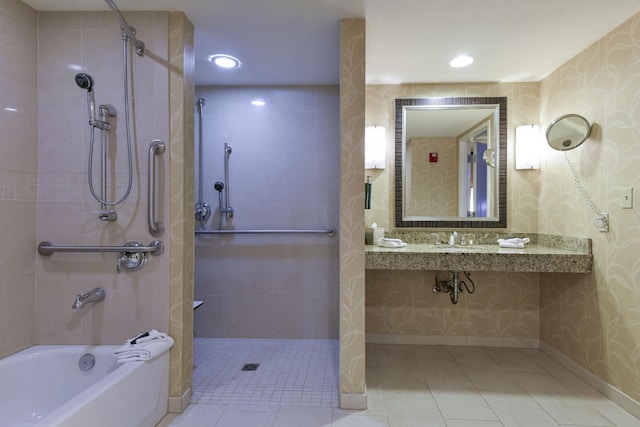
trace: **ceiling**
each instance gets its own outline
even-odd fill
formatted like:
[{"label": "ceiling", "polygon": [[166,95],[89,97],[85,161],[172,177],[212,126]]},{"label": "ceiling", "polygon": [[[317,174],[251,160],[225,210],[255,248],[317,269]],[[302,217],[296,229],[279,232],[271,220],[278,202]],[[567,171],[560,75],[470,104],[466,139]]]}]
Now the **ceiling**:
[{"label": "ceiling", "polygon": [[[539,81],[552,71],[640,10],[640,0],[333,0],[114,0],[121,10],[183,10],[195,26],[196,83],[200,85],[250,85],[337,84],[339,80],[339,19],[365,17],[367,22],[366,82],[371,84]],[[109,10],[104,0],[22,0],[38,10]],[[215,70],[207,57],[215,53],[230,53],[242,60],[242,66],[232,72]],[[466,53],[476,58],[472,65],[463,69],[451,69],[447,62],[459,53]]]}]

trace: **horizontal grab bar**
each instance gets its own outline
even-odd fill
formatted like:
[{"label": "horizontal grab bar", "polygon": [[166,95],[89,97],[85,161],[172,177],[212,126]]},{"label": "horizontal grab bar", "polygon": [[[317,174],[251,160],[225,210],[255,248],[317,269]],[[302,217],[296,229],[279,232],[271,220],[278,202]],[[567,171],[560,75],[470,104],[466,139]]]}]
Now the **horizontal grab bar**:
[{"label": "horizontal grab bar", "polygon": [[331,237],[336,236],[336,229],[333,227],[326,229],[313,229],[291,230],[196,230],[194,234],[198,235],[230,234],[327,234]]},{"label": "horizontal grab bar", "polygon": [[43,256],[49,256],[55,252],[116,252],[139,253],[148,252],[152,255],[157,256],[162,254],[164,250],[164,246],[161,241],[155,240],[148,245],[150,246],[68,246],[55,246],[51,241],[43,241],[38,246],[38,253]]}]

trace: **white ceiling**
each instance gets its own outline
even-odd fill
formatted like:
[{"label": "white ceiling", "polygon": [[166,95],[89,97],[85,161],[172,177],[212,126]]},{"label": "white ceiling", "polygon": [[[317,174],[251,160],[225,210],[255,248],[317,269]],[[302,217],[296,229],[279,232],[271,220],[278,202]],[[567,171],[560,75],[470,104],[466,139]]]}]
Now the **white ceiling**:
[{"label": "white ceiling", "polygon": [[[343,18],[364,17],[367,21],[367,84],[470,82],[506,82],[539,81],[552,71],[640,10],[640,0],[114,0],[121,10],[183,10],[195,25],[196,63],[196,80],[199,85],[337,84],[339,79],[339,20]],[[38,10],[109,10],[104,0],[22,0]],[[232,53],[242,61],[241,68],[232,72],[222,72],[214,69],[207,59],[213,53]],[[477,59],[466,69],[451,69],[447,62],[458,53],[468,53]]]}]

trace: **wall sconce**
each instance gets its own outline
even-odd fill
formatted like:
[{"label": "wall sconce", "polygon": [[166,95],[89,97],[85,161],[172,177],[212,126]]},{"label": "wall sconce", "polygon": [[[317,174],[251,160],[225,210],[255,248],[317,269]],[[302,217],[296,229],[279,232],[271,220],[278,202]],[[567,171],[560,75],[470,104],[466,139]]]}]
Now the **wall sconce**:
[{"label": "wall sconce", "polygon": [[516,128],[515,145],[515,156],[516,164],[515,168],[518,170],[535,170],[539,169],[539,141],[540,137],[538,125],[525,125]]},{"label": "wall sconce", "polygon": [[365,169],[385,169],[386,163],[386,135],[385,128],[381,126],[370,126],[365,129]]}]

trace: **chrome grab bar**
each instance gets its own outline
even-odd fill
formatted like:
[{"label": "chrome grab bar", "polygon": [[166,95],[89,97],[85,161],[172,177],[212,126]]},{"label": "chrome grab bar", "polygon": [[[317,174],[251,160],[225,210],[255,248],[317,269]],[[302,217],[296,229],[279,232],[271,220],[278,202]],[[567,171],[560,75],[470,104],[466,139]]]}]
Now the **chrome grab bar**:
[{"label": "chrome grab bar", "polygon": [[226,234],[327,234],[331,237],[335,236],[337,232],[334,226],[326,229],[312,229],[290,230],[195,230],[195,235],[203,235]]},{"label": "chrome grab bar", "polygon": [[150,234],[155,237],[162,235],[164,232],[164,224],[161,222],[156,220],[156,199],[155,195],[156,179],[156,169],[154,160],[155,156],[164,153],[165,149],[165,143],[158,139],[154,139],[150,145],[148,157],[148,173],[149,177],[148,182],[148,225]]},{"label": "chrome grab bar", "polygon": [[164,248],[162,241],[155,240],[147,246],[128,246],[124,245],[120,246],[56,246],[50,241],[43,241],[38,246],[38,253],[43,256],[49,256],[56,252],[116,252],[139,253],[147,252],[154,256],[162,255]]}]

